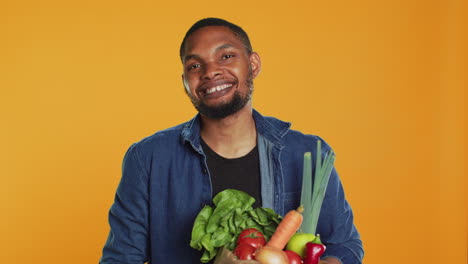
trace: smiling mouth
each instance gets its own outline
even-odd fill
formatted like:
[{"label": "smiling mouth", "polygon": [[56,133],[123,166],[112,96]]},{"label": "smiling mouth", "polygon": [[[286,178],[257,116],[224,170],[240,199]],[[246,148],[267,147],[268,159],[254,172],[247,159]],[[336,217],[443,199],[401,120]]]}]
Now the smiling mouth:
[{"label": "smiling mouth", "polygon": [[218,85],[214,87],[206,89],[205,92],[206,95],[208,95],[218,91],[221,91],[230,87],[232,87],[232,84],[221,84],[223,85]]}]

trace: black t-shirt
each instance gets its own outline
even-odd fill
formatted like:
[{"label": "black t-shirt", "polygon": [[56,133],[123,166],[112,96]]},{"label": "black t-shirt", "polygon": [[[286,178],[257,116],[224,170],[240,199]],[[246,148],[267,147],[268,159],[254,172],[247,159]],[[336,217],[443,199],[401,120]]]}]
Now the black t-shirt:
[{"label": "black t-shirt", "polygon": [[213,197],[220,192],[226,189],[235,189],[243,191],[254,197],[256,201],[253,205],[254,208],[261,207],[262,202],[261,197],[260,172],[258,149],[256,145],[249,153],[242,157],[230,159],[222,157],[214,151],[201,139],[201,144],[207,158],[207,163],[211,179],[213,193]]}]

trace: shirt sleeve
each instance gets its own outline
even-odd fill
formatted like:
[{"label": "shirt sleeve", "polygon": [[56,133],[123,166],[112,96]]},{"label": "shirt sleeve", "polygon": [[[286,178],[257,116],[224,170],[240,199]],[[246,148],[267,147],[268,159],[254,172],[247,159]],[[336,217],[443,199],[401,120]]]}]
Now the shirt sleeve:
[{"label": "shirt sleeve", "polygon": [[109,211],[109,217],[110,231],[106,242],[103,249],[103,254],[99,264],[141,264],[147,262],[149,257],[148,198],[148,188],[147,181],[148,177],[143,168],[137,152],[136,145],[132,145],[125,155],[122,167],[122,177],[117,189],[114,202]]},{"label": "shirt sleeve", "polygon": [[319,220],[317,231],[321,235],[322,241],[326,246],[326,250],[322,256],[323,259],[328,256],[337,258],[344,264],[361,264],[364,253],[361,238],[353,222],[353,213],[351,208],[345,198],[344,191],[341,182],[335,169],[333,169],[331,174]]}]

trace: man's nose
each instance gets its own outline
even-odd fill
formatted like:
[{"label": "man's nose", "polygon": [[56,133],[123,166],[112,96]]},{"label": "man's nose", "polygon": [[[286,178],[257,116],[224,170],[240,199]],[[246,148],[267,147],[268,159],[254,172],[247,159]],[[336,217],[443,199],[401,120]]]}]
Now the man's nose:
[{"label": "man's nose", "polygon": [[216,77],[217,76],[222,74],[222,70],[217,63],[206,63],[204,68],[204,72],[202,76],[203,79],[207,79],[210,80]]}]

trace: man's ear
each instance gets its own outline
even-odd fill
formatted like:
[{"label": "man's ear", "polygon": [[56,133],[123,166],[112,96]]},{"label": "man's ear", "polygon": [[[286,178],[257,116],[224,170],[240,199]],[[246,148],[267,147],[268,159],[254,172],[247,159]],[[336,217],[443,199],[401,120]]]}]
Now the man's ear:
[{"label": "man's ear", "polygon": [[181,77],[181,79],[185,92],[188,93],[187,87],[185,83],[184,75],[182,72]]},{"label": "man's ear", "polygon": [[257,52],[252,52],[249,57],[251,67],[252,71],[252,75],[254,79],[260,72],[261,70],[261,62],[260,57]]}]

